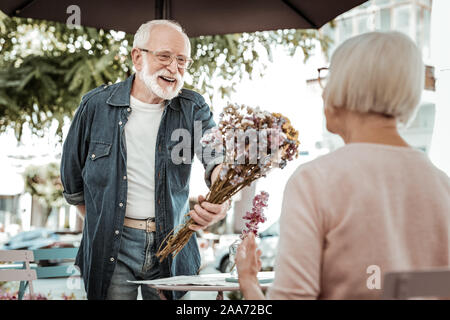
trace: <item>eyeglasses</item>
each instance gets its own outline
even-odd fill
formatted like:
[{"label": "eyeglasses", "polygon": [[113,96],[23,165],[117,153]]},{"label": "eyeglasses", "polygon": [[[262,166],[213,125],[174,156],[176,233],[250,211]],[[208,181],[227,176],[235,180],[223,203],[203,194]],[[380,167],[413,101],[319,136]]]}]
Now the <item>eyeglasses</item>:
[{"label": "eyeglasses", "polygon": [[166,66],[171,64],[174,58],[176,58],[177,66],[182,69],[188,69],[192,66],[193,62],[193,60],[185,56],[181,55],[176,56],[178,55],[173,54],[169,51],[152,51],[147,49],[139,48],[138,49],[140,50],[151,54],[155,56],[161,64],[166,65]]},{"label": "eyeglasses", "polygon": [[318,82],[321,88],[324,89],[327,83],[328,76],[329,72],[329,68],[327,67],[317,68],[318,74]]}]

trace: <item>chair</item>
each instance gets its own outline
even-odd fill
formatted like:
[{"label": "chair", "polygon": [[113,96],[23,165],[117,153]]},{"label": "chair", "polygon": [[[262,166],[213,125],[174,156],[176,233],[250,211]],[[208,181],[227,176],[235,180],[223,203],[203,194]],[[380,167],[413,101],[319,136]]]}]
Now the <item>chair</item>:
[{"label": "chair", "polygon": [[384,280],[384,286],[382,294],[382,299],[400,299],[433,297],[438,298],[450,298],[450,269],[437,268],[428,270],[421,271],[393,272],[386,273]]},{"label": "chair", "polygon": [[[75,259],[79,248],[51,248],[49,249],[41,249],[33,250],[34,258],[34,262],[49,260]],[[37,279],[44,279],[62,277],[69,277],[75,275],[79,275],[78,269],[73,268],[73,265],[58,265],[56,266],[44,266],[32,267],[32,269],[35,269],[37,275]],[[22,281],[19,289],[19,293],[18,298],[22,299],[27,286],[27,282]]]},{"label": "chair", "polygon": [[[0,268],[0,281],[21,281],[21,288],[23,283],[29,284],[30,300],[34,297],[32,281],[37,279],[37,275],[36,270],[32,270],[30,267],[30,261],[33,261],[34,259],[33,251],[27,250],[0,250],[0,262],[20,262],[24,263],[19,267],[12,267]],[[26,285],[25,284],[22,294],[22,298],[26,288]]]}]

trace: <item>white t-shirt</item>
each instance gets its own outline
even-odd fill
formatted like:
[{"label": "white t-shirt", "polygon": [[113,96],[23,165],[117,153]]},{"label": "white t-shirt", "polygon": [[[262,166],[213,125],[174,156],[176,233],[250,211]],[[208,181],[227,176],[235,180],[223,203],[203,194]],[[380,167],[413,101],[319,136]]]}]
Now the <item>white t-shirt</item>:
[{"label": "white t-shirt", "polygon": [[127,172],[128,188],[126,212],[126,217],[137,219],[146,219],[155,216],[155,150],[158,131],[164,108],[163,104],[149,104],[141,101],[130,95],[130,106],[132,110],[125,126],[125,132],[127,155]]}]

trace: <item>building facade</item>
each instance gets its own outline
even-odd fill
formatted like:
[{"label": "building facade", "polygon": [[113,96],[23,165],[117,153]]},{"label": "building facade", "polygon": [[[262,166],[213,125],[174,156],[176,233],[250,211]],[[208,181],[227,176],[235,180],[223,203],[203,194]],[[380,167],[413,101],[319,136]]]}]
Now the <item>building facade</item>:
[{"label": "building facade", "polygon": [[[424,62],[427,66],[426,73],[426,84],[422,96],[422,100],[416,118],[408,128],[400,130],[401,136],[412,146],[429,153],[434,124],[435,112],[434,69],[432,63],[430,45],[432,0],[371,0],[341,15],[321,29],[323,33],[331,38],[333,42],[324,58],[324,63],[327,64],[328,59],[339,44],[351,37],[364,33],[374,31],[398,31],[404,33],[414,40],[422,52]],[[332,151],[343,145],[343,141],[339,137],[328,132],[324,125],[323,141],[317,143],[317,148],[325,148]],[[310,87],[318,86],[312,77],[308,82]],[[311,89],[318,90],[316,87]]]}]

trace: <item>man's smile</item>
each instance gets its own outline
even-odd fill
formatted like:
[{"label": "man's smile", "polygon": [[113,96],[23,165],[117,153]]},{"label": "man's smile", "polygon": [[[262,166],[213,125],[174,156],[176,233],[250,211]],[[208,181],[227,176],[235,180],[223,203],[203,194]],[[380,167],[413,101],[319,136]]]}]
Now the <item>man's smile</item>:
[{"label": "man's smile", "polygon": [[176,82],[176,78],[174,78],[166,76],[160,76],[158,77],[165,81],[171,83],[172,83]]}]

